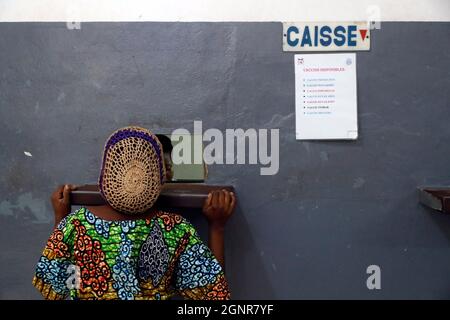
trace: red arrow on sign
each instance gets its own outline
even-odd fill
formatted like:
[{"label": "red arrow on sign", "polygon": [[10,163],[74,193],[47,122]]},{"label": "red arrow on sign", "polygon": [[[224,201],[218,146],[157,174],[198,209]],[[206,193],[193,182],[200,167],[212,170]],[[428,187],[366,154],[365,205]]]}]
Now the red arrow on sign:
[{"label": "red arrow on sign", "polygon": [[360,29],[359,31],[361,35],[363,42],[365,38],[367,33],[367,29]]}]

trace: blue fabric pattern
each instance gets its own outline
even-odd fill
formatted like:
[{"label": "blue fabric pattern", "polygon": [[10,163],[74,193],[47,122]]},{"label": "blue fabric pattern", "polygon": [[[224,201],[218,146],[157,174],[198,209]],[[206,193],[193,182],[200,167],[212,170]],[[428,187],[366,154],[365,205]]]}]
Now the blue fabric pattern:
[{"label": "blue fabric pattern", "polygon": [[195,288],[204,286],[210,283],[214,283],[217,275],[222,271],[221,267],[217,260],[212,255],[207,246],[201,243],[197,243],[188,248],[180,257],[179,264],[177,270],[176,285],[178,289]]},{"label": "blue fabric pattern", "polygon": [[70,264],[68,261],[62,260],[50,260],[42,255],[37,264],[36,271],[36,277],[42,279],[45,283],[49,283],[52,287],[55,292],[59,294],[63,295],[69,291],[66,285],[66,281],[70,275],[67,271]]},{"label": "blue fabric pattern", "polygon": [[126,235],[123,232],[121,235],[122,241],[119,252],[118,256],[116,258],[116,262],[112,269],[114,283],[113,284],[113,288],[117,291],[119,299],[126,300],[133,300],[135,294],[139,293],[139,288],[137,279],[134,273],[135,267],[132,263],[132,260],[130,259],[132,247],[132,243],[130,239],[127,239]]},{"label": "blue fabric pattern", "polygon": [[97,233],[104,237],[106,240],[109,236],[110,224],[111,223],[107,221],[96,217],[93,213],[88,210],[85,210],[85,216],[87,221],[95,227]]}]

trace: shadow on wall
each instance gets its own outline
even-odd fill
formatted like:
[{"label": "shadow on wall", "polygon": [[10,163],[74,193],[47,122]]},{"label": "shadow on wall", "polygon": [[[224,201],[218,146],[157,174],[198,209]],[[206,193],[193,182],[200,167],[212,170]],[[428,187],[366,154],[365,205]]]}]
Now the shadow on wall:
[{"label": "shadow on wall", "polygon": [[436,224],[449,241],[449,246],[450,244],[450,215],[441,212],[430,208],[425,207],[421,205],[426,212],[426,214],[430,216],[432,221]]},{"label": "shadow on wall", "polygon": [[[264,263],[260,254],[260,250],[253,239],[251,233],[251,228],[246,220],[238,201],[234,214],[227,223],[225,231],[225,258],[226,268],[225,272],[230,287],[232,299],[245,299],[249,297],[253,299],[272,299],[276,297],[269,277],[264,267]],[[199,210],[190,210],[182,212],[178,210],[176,212],[182,215],[195,225],[202,240],[207,244],[208,238],[208,226],[202,214]]]},{"label": "shadow on wall", "polygon": [[225,246],[226,256],[226,273],[231,287],[232,299],[244,299],[250,297],[253,299],[272,299],[276,298],[269,276],[265,270],[263,261],[258,247],[252,236],[250,226],[246,219],[238,202],[233,216],[228,223]]}]

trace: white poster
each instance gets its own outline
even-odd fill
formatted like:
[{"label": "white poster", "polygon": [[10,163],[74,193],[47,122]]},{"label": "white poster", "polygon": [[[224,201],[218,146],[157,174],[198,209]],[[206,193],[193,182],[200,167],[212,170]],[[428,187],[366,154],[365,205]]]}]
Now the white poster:
[{"label": "white poster", "polygon": [[357,96],[356,73],[356,53],[338,53],[336,54],[301,54],[295,55],[296,120],[296,139],[301,140],[357,139],[358,135],[357,118]]}]

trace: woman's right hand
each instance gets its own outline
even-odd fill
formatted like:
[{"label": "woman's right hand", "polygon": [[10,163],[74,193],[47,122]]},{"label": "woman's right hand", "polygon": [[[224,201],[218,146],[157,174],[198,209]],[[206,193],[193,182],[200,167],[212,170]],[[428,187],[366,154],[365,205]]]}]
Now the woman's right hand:
[{"label": "woman's right hand", "polygon": [[208,198],[205,200],[203,208],[203,213],[209,223],[210,227],[216,227],[223,228],[227,221],[234,211],[236,203],[236,199],[234,193],[223,189],[224,190],[213,191],[208,194]]},{"label": "woman's right hand", "polygon": [[70,195],[70,191],[76,190],[76,186],[67,184],[66,185],[62,185],[58,187],[54,191],[51,196],[51,201],[54,212],[55,220],[55,228],[61,220],[69,214],[71,210]]}]

